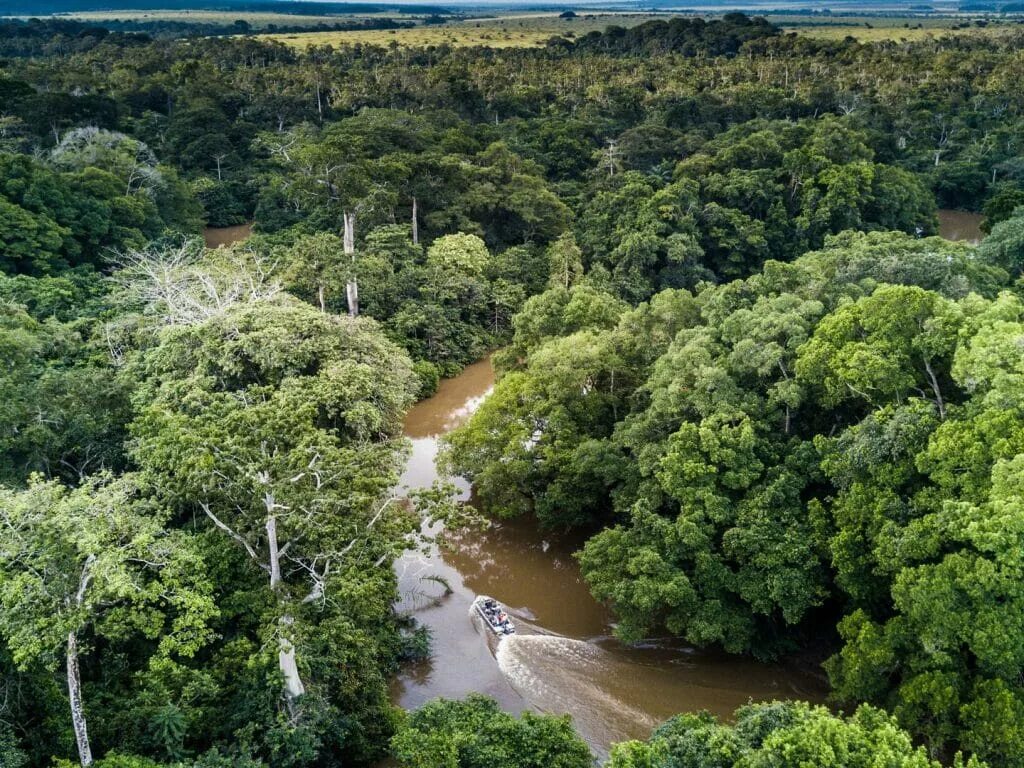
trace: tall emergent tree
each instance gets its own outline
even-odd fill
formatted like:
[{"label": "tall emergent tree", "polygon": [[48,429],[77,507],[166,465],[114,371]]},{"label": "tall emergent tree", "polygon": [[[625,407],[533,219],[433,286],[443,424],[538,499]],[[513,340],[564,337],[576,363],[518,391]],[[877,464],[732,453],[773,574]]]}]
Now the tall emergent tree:
[{"label": "tall emergent tree", "polygon": [[300,718],[299,698],[307,691],[297,651],[303,631],[303,616],[341,595],[331,594],[333,581],[351,567],[382,567],[405,546],[405,535],[414,528],[407,510],[388,494],[396,479],[403,445],[399,436],[400,420],[416,389],[408,357],[382,336],[373,320],[334,317],[284,296],[281,300],[240,303],[200,324],[166,327],[141,364],[145,382],[138,393],[139,414],[133,426],[135,457],[176,504],[195,505],[214,526],[239,545],[264,574],[276,604],[275,629],[285,698],[292,719]]}]

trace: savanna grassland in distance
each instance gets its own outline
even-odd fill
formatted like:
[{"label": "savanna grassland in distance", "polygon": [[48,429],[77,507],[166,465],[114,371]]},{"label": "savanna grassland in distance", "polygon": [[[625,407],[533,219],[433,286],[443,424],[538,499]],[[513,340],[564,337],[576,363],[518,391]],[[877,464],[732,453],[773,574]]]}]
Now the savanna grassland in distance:
[{"label": "savanna grassland in distance", "polygon": [[563,19],[556,13],[534,13],[504,14],[499,16],[453,20],[443,25],[418,26],[413,28],[394,30],[362,30],[272,34],[260,35],[265,39],[274,39],[296,48],[303,49],[311,45],[326,45],[367,44],[387,46],[393,42],[403,46],[424,47],[446,44],[456,47],[470,47],[477,46],[498,48],[543,46],[553,36],[576,37],[614,25],[630,27],[659,18],[666,18],[674,14],[600,12],[596,13],[580,13],[576,18]]},{"label": "savanna grassland in distance", "polygon": [[271,25],[282,27],[302,26],[311,28],[321,25],[332,26],[341,23],[350,23],[368,19],[392,19],[403,22],[420,21],[424,18],[422,14],[399,14],[392,12],[310,15],[275,12],[218,10],[170,10],[113,10],[76,12],[60,14],[60,18],[99,24],[118,22],[145,23],[160,22],[212,25],[230,25],[237,21],[244,21],[254,30],[265,30]]},{"label": "savanna grassland in distance", "polygon": [[913,41],[957,35],[972,36],[1005,34],[1022,28],[1023,16],[996,17],[981,15],[949,16],[879,16],[865,15],[825,17],[820,14],[801,16],[767,14],[765,18],[786,30],[817,39],[840,40],[848,36],[853,37],[861,42],[899,41]]},{"label": "savanna grassland in distance", "polygon": [[[551,37],[562,36],[571,39],[615,25],[629,27],[677,14],[672,12],[577,11],[576,18],[562,18],[558,12],[524,11],[485,15],[461,7],[462,16],[449,17],[445,24],[425,25],[421,14],[371,13],[300,15],[278,12],[215,10],[129,10],[89,11],[61,14],[65,18],[101,24],[117,21],[138,23],[163,21],[201,25],[227,25],[242,20],[263,39],[277,40],[300,51],[311,46],[366,44],[384,46],[395,44],[410,47],[438,46],[507,48],[544,46]],[[1022,28],[1024,16],[904,14],[822,14],[764,13],[765,18],[787,31],[818,39],[840,40],[849,36],[863,42],[924,40],[930,37],[996,35]],[[398,29],[316,30],[312,27],[384,19],[416,24],[411,28]],[[272,31],[272,26],[286,27],[307,26],[311,31]],[[705,13],[707,19],[721,14]]]},{"label": "savanna grassland in distance", "polygon": [[[387,46],[393,43],[410,47],[426,47],[446,44],[455,47],[478,46],[496,48],[544,46],[551,37],[562,36],[570,39],[614,25],[632,27],[654,19],[672,17],[673,13],[581,12],[574,18],[564,19],[558,13],[506,13],[491,17],[454,20],[442,25],[396,29],[297,32],[263,34],[261,38],[277,40],[299,50],[309,46],[365,44]],[[1016,17],[1003,18],[944,16],[843,16],[767,14],[766,18],[787,31],[814,38],[839,40],[851,35],[862,42],[889,41],[913,41],[956,34],[972,36],[1002,34],[1021,27]],[[983,26],[975,25],[981,19]]]}]

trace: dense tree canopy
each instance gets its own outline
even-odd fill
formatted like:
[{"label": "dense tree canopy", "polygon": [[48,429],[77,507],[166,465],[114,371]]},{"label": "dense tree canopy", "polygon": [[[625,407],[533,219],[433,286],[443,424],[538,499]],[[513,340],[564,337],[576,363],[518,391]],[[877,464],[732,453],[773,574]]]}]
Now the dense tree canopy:
[{"label": "dense tree canopy", "polygon": [[[818,768],[866,768],[882,765],[904,768],[937,768],[940,764],[928,757],[924,749],[914,746],[909,736],[885,713],[869,706],[862,706],[849,718],[837,717],[821,707],[774,702],[769,704],[749,705],[738,710],[735,725],[723,725],[705,713],[679,716],[659,727],[647,742],[626,742],[616,746],[608,763],[611,768],[666,768],[677,766],[699,766],[703,768],[766,768],[770,766],[814,766]],[[965,764],[980,768],[984,764],[972,759]],[[958,757],[956,765],[964,765]]]},{"label": "dense tree canopy", "polygon": [[[401,766],[592,766],[593,757],[565,719],[529,714],[514,718],[478,696],[402,715],[388,700],[388,679],[401,661],[427,653],[428,633],[395,611],[394,558],[419,539],[423,517],[448,509],[442,492],[404,502],[393,491],[408,449],[400,427],[409,404],[465,365],[493,352],[500,381],[471,421],[451,436],[443,459],[471,482],[485,511],[587,536],[578,558],[593,594],[612,608],[623,640],[664,634],[734,653],[822,658],[842,717],[802,703],[747,706],[730,726],[699,714],[680,714],[649,740],[615,747],[611,766],[936,766],[938,761],[1011,768],[1024,765],[1022,571],[1024,174],[1020,31],[870,44],[787,35],[764,20],[729,13],[715,20],[679,17],[557,40],[536,49],[313,47],[303,52],[250,36],[245,26],[210,29],[145,22],[3,21],[0,32],[0,763],[20,768],[75,763],[119,768],[372,766],[390,750]],[[977,248],[935,238],[937,206],[984,212],[988,235]],[[210,251],[195,237],[201,224],[254,226],[248,242]]]},{"label": "dense tree canopy", "polygon": [[401,768],[486,768],[497,764],[518,768],[590,768],[595,764],[588,748],[575,733],[568,718],[548,716],[526,712],[518,719],[500,710],[494,701],[478,695],[473,695],[462,701],[437,700],[412,713],[393,739],[391,747]]},{"label": "dense tree canopy", "polygon": [[960,245],[896,234],[843,234],[789,264],[770,261],[748,280],[701,288],[696,295],[669,289],[610,323],[598,313],[579,326],[560,321],[557,287],[527,303],[516,321],[516,354],[505,361],[510,368],[473,420],[450,438],[450,462],[474,481],[487,507],[501,514],[531,514],[548,527],[607,525],[586,542],[579,559],[593,594],[616,609],[620,636],[635,640],[668,631],[698,645],[719,645],[730,651],[772,656],[802,642],[830,642],[827,619],[839,613],[840,650],[827,665],[837,699],[850,703],[867,700],[890,709],[902,726],[926,740],[935,756],[957,746],[997,764],[1016,765],[1020,689],[1016,593],[1007,578],[1016,555],[1013,485],[1021,445],[1016,402],[1020,301],[1012,292],[995,293],[1008,276]]}]

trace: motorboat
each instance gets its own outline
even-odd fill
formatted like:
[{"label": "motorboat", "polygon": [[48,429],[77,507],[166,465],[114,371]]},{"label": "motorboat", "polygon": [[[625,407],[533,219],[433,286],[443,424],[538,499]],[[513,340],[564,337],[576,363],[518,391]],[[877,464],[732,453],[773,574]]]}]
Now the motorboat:
[{"label": "motorboat", "polygon": [[506,609],[497,601],[485,595],[480,595],[474,601],[473,605],[477,613],[494,633],[499,636],[515,634],[515,626],[511,620]]}]

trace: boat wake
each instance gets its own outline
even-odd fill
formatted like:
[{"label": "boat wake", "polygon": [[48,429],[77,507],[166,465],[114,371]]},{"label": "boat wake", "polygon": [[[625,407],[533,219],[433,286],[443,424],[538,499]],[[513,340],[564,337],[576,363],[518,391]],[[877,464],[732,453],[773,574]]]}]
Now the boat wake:
[{"label": "boat wake", "polygon": [[647,735],[658,722],[653,716],[632,705],[608,686],[608,681],[623,678],[622,663],[601,648],[588,642],[552,635],[533,635],[519,634],[503,638],[496,648],[496,659],[500,669],[515,689],[536,709],[553,714],[569,714],[583,737],[595,747],[617,741]]}]

